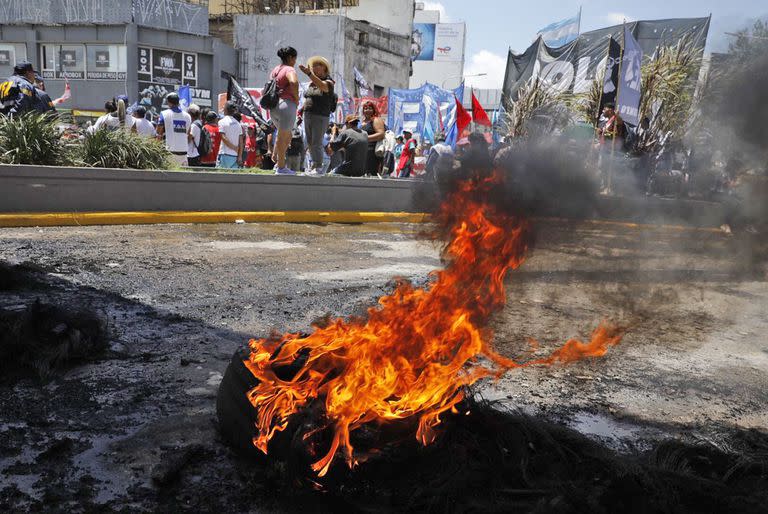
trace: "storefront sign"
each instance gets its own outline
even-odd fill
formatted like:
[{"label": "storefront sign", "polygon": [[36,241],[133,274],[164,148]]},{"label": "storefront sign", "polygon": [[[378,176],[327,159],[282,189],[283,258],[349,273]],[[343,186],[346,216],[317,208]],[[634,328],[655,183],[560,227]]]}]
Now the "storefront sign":
[{"label": "storefront sign", "polygon": [[126,80],[126,72],[109,72],[89,71],[87,74],[87,78],[90,80]]},{"label": "storefront sign", "polygon": [[1,52],[0,50],[0,66],[6,66],[11,64],[11,58],[10,51],[6,50],[2,50]]}]

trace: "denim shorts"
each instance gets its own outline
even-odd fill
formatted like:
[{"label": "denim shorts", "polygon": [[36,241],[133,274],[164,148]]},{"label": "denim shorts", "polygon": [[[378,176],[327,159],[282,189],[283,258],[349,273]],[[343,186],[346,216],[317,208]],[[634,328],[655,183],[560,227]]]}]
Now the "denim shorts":
[{"label": "denim shorts", "polygon": [[220,154],[218,157],[217,168],[233,169],[238,168],[237,161],[237,157],[233,155],[225,154]]},{"label": "denim shorts", "polygon": [[290,100],[280,99],[278,106],[274,109],[270,110],[270,116],[278,131],[289,131],[293,129],[296,123],[298,105]]}]

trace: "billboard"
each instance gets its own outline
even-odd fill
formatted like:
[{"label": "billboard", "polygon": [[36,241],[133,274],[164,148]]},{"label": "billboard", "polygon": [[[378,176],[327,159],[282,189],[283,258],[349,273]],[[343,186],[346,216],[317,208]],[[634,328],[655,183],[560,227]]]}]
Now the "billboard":
[{"label": "billboard", "polygon": [[435,40],[436,24],[414,23],[412,35],[411,56],[413,61],[421,60],[428,61],[434,60],[435,50]]},{"label": "billboard", "polygon": [[413,61],[463,61],[465,29],[465,23],[436,24],[422,23],[415,23],[413,27],[412,38],[411,56]]},{"label": "billboard", "polygon": [[434,61],[463,61],[465,33],[465,23],[455,23],[453,24],[438,24],[436,27]]}]

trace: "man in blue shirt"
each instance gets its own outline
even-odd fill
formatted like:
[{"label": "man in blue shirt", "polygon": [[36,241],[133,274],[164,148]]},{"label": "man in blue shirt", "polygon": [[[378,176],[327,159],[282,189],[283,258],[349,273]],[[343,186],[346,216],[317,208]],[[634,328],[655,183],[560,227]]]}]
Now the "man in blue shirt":
[{"label": "man in blue shirt", "polygon": [[14,74],[0,85],[0,101],[3,105],[0,109],[0,113],[8,115],[19,115],[36,110],[39,102],[37,92],[34,85],[35,73],[33,66],[29,61],[19,61],[14,68]]}]

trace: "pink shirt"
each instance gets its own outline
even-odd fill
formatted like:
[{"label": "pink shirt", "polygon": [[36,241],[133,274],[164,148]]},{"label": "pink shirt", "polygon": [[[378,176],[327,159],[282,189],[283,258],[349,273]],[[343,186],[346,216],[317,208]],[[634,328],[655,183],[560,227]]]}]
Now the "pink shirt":
[{"label": "pink shirt", "polygon": [[282,64],[273,69],[271,76],[276,82],[279,92],[279,97],[282,99],[288,100],[298,104],[298,98],[294,97],[289,86],[288,74],[293,71],[295,71],[293,67]]}]

